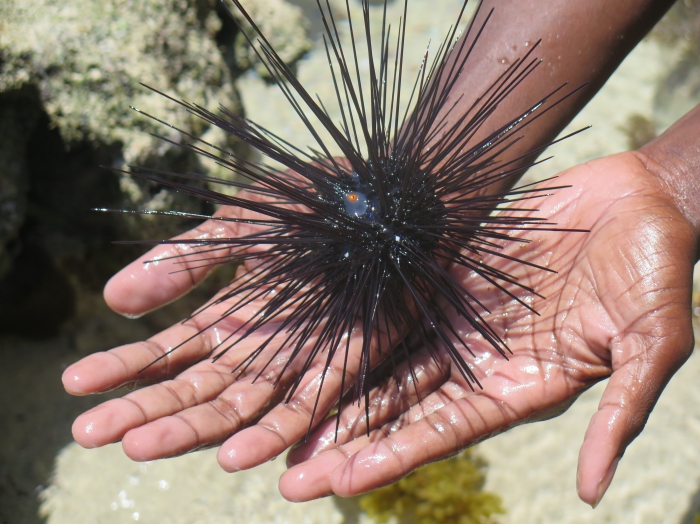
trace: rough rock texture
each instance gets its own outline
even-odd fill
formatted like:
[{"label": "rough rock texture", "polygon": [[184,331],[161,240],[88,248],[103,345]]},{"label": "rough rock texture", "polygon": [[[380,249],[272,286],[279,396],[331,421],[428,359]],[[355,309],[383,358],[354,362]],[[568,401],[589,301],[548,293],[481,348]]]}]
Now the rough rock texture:
[{"label": "rough rock texture", "polygon": [[[243,0],[241,3],[256,24],[262,31],[268,41],[285,63],[293,64],[314,46],[308,36],[310,24],[302,9],[283,0]],[[252,39],[256,38],[250,25],[240,11],[233,8],[232,12],[244,29],[245,34],[239,33],[236,38],[235,45],[236,62],[239,68],[244,69],[253,68],[261,77],[271,80],[269,73],[249,44],[246,35]]]},{"label": "rough rock texture", "polygon": [[[208,0],[170,0],[101,2],[93,0],[80,0],[67,3],[48,0],[1,0],[0,5],[0,93],[30,85],[36,86],[44,109],[66,144],[80,143],[121,144],[121,158],[114,159],[113,164],[157,164],[161,167],[174,167],[185,163],[190,168],[200,167],[197,159],[182,159],[183,153],[173,145],[153,137],[149,133],[164,135],[178,142],[182,140],[178,133],[133,111],[130,106],[138,107],[173,125],[220,146],[229,147],[233,145],[224,133],[212,129],[161,96],[138,85],[142,83],[211,108],[221,104],[239,111],[238,101],[229,71],[215,40],[221,28],[220,19]],[[129,200],[146,208],[168,208],[168,196],[158,193],[150,195],[127,177],[121,181],[122,190]]]},{"label": "rough rock texture", "polygon": [[[88,210],[94,207],[212,212],[213,207],[169,188],[131,176],[129,163],[173,171],[205,173],[216,178],[231,179],[232,172],[187,150],[151,135],[158,134],[179,143],[185,141],[180,133],[131,109],[131,105],[223,149],[245,152],[243,147],[220,129],[213,128],[164,97],[138,84],[142,82],[169,94],[215,110],[219,103],[238,113],[242,112],[233,80],[240,71],[235,64],[237,26],[219,0],[120,0],[109,2],[94,0],[0,0],[0,330],[32,336],[38,333],[26,318],[43,317],[44,334],[51,334],[75,312],[84,290],[99,291],[106,278],[141,250],[108,245],[113,240],[162,239],[187,229],[191,222],[136,215],[99,215]],[[298,9],[281,0],[255,3],[254,11],[265,14],[266,28],[275,33],[275,42],[292,61],[303,53],[305,36],[302,22],[291,24],[285,33],[281,21],[299,19]],[[119,174],[100,167],[107,165],[127,171]],[[49,275],[43,282],[37,275]]]},{"label": "rough rock texture", "polygon": [[119,142],[123,145],[126,162],[143,161],[149,157],[162,155],[169,146],[143,132],[165,133],[162,125],[145,119],[128,107],[133,106],[142,108],[174,125],[203,134],[208,130],[157,94],[139,87],[141,82],[207,106],[219,104],[236,106],[237,101],[228,70],[213,39],[222,26],[216,12],[207,5],[198,6],[196,1],[169,0],[100,2],[93,0],[80,0],[67,3],[48,0],[2,0],[0,15],[3,21],[0,42],[3,65],[0,71],[0,91],[7,91],[31,84],[37,85],[45,109],[67,143],[87,140],[109,144]]}]

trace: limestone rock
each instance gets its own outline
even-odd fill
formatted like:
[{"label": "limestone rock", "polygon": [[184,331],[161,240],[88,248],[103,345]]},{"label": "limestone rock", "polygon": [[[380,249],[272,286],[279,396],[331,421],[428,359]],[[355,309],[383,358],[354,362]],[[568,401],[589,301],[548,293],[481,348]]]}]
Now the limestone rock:
[{"label": "limestone rock", "polygon": [[[125,263],[118,253],[134,254],[127,249],[111,250],[110,241],[166,238],[184,229],[173,221],[152,217],[101,215],[89,211],[94,207],[212,212],[212,206],[158,185],[131,178],[127,164],[144,165],[181,172],[194,171],[225,179],[233,174],[183,148],[150,135],[159,134],[178,143],[182,141],[180,133],[129,108],[133,105],[195,136],[228,150],[240,147],[227,133],[209,126],[164,97],[139,85],[140,81],[169,94],[215,110],[220,103],[237,113],[242,112],[230,70],[218,43],[224,29],[217,0],[119,0],[104,2],[97,0],[0,0],[0,296],[6,307],[15,311],[33,310],[33,300],[48,304],[41,314],[63,318],[72,311],[54,292],[55,302],[45,300],[51,293],[39,288],[30,273],[20,283],[21,263],[10,269],[11,262],[31,246],[30,262],[45,261],[45,266],[33,268],[36,273],[57,275],[54,281],[80,283],[97,292],[108,276]],[[0,328],[16,332],[14,317],[4,316]],[[101,165],[124,169],[127,173],[112,174]],[[5,248],[15,238],[13,253]]]},{"label": "limestone rock", "polygon": [[227,105],[237,107],[237,98],[232,86],[230,75],[213,38],[220,27],[219,19],[212,7],[199,8],[195,1],[168,0],[101,2],[93,0],[78,0],[68,3],[46,0],[1,0],[0,5],[2,28],[0,35],[0,92],[32,84],[37,86],[44,107],[65,141],[71,143],[87,140],[95,142],[123,144],[124,159],[127,163],[142,162],[153,156],[163,156],[171,146],[147,134],[158,133],[179,140],[177,133],[132,111],[129,106],[138,107],[172,124],[205,137],[209,129],[163,97],[140,86],[142,83],[205,106]]},{"label": "limestone rock", "polygon": [[[243,0],[241,3],[283,61],[288,64],[292,64],[313,48],[313,44],[308,36],[309,28],[309,21],[300,7],[291,4],[285,0]],[[236,8],[232,12],[244,29],[245,34],[241,33],[236,37],[235,49],[236,53],[236,63],[242,69],[254,68],[257,73],[264,78],[270,79],[270,75],[247,40],[246,35],[255,41],[254,32],[245,18]]]}]

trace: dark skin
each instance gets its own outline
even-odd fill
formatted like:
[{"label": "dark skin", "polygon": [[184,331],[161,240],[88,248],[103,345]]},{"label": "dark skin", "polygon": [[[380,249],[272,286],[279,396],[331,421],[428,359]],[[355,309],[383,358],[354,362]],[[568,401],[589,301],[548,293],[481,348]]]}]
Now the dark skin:
[{"label": "dark skin", "polygon": [[[540,201],[538,216],[546,216],[562,227],[589,229],[590,233],[527,232],[528,246],[505,246],[506,253],[557,269],[558,273],[531,272],[523,280],[548,298],[537,305],[539,317],[475,284],[474,293],[499,311],[493,320],[515,355],[507,362],[475,335],[467,336],[479,363],[475,370],[485,390],[473,393],[442,354],[439,369],[422,349],[417,355],[418,391],[408,383],[399,397],[391,380],[372,391],[369,437],[365,435],[364,409],[344,407],[337,444],[334,423],[321,423],[308,442],[289,452],[289,469],[280,480],[280,492],[291,500],[307,500],[333,493],[348,497],[393,482],[419,466],[447,456],[516,425],[554,416],[567,408],[584,390],[603,378],[611,377],[596,414],[592,418],[580,453],[577,487],[581,499],[594,506],[600,501],[628,444],[638,435],[668,380],[689,356],[693,346],[690,306],[692,271],[700,250],[700,199],[694,190],[700,177],[700,108],[695,109],[666,133],[642,149],[592,161],[563,172],[555,185],[573,185]],[[93,447],[121,440],[126,454],[136,460],[150,460],[222,443],[217,459],[226,471],[247,469],[275,457],[305,435],[323,361],[310,370],[292,403],[284,404],[269,375],[253,384],[251,376],[235,381],[229,370],[261,342],[255,337],[217,363],[196,361],[251,313],[245,311],[220,326],[218,333],[205,332],[140,376],[137,371],[183,339],[195,333],[218,313],[214,310],[144,341],[87,357],[65,370],[64,385],[71,394],[90,394],[148,379],[156,384],[105,403],[77,418],[73,435],[82,446]],[[590,80],[587,88],[527,129],[523,152],[551,140],[606,80],[629,51],[667,9],[671,2],[548,1],[543,3],[500,2],[457,91],[466,95],[460,106],[465,110],[502,69],[495,65],[525,53],[518,43],[544,38],[540,55],[547,58],[533,76],[494,116],[493,126],[540,98],[544,87],[555,87],[567,80],[573,87]],[[105,299],[117,313],[140,315],[179,297],[206,276],[205,270],[171,274],[167,263],[143,265],[143,261],[188,250],[186,245],[159,246],[114,276],[105,289]],[[337,397],[343,360],[341,354],[325,380],[319,412],[329,411]],[[207,222],[184,237],[244,234],[236,225]],[[500,260],[487,261],[503,270],[521,271]],[[457,267],[452,274],[461,280],[470,277]],[[219,213],[232,216],[240,211],[222,208]],[[482,17],[493,2],[484,2]]]},{"label": "dark skin", "polygon": [[[545,2],[524,2],[516,0],[483,1],[476,26],[493,9],[486,31],[480,36],[475,52],[469,58],[467,73],[461,76],[454,89],[455,94],[464,96],[462,107],[466,109],[476,95],[485,92],[503,68],[522,57],[541,39],[540,49],[532,56],[541,58],[542,62],[516,96],[506,99],[494,116],[493,127],[499,119],[502,125],[541,99],[548,92],[568,82],[569,87],[563,93],[585,84],[584,88],[563,104],[559,105],[528,128],[516,151],[526,153],[552,141],[598,91],[628,54],[666,12],[674,2],[656,0],[607,2],[603,1],[569,2],[562,0],[549,0]],[[460,112],[453,112],[455,120]],[[467,40],[467,46],[476,35]]]}]

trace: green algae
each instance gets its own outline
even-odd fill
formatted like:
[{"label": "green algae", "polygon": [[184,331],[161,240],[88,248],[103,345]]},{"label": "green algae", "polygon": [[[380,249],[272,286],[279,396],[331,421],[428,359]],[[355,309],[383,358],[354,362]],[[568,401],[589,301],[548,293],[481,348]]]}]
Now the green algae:
[{"label": "green algae", "polygon": [[471,449],[470,449],[454,457],[420,468],[396,483],[361,496],[359,500],[360,507],[378,524],[385,524],[395,516],[400,523],[423,524],[484,524],[493,522],[496,515],[505,513],[500,496],[484,490],[487,462]]}]

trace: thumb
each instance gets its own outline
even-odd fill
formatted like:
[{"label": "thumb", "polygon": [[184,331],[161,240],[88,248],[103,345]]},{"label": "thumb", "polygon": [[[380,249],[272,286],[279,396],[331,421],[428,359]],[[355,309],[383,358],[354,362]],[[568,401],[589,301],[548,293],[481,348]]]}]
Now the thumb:
[{"label": "thumb", "polygon": [[[629,444],[641,433],[656,402],[670,379],[691,354],[693,346],[692,328],[687,318],[688,330],[656,339],[656,344],[650,344],[651,335],[642,336],[638,333],[627,335],[618,352],[613,348],[612,355],[630,355],[618,368],[613,360],[614,371],[604,392],[597,411],[590,420],[579,455],[577,478],[577,488],[580,499],[596,508],[610,485],[618,464]],[[674,325],[679,323],[677,317]]]}]

